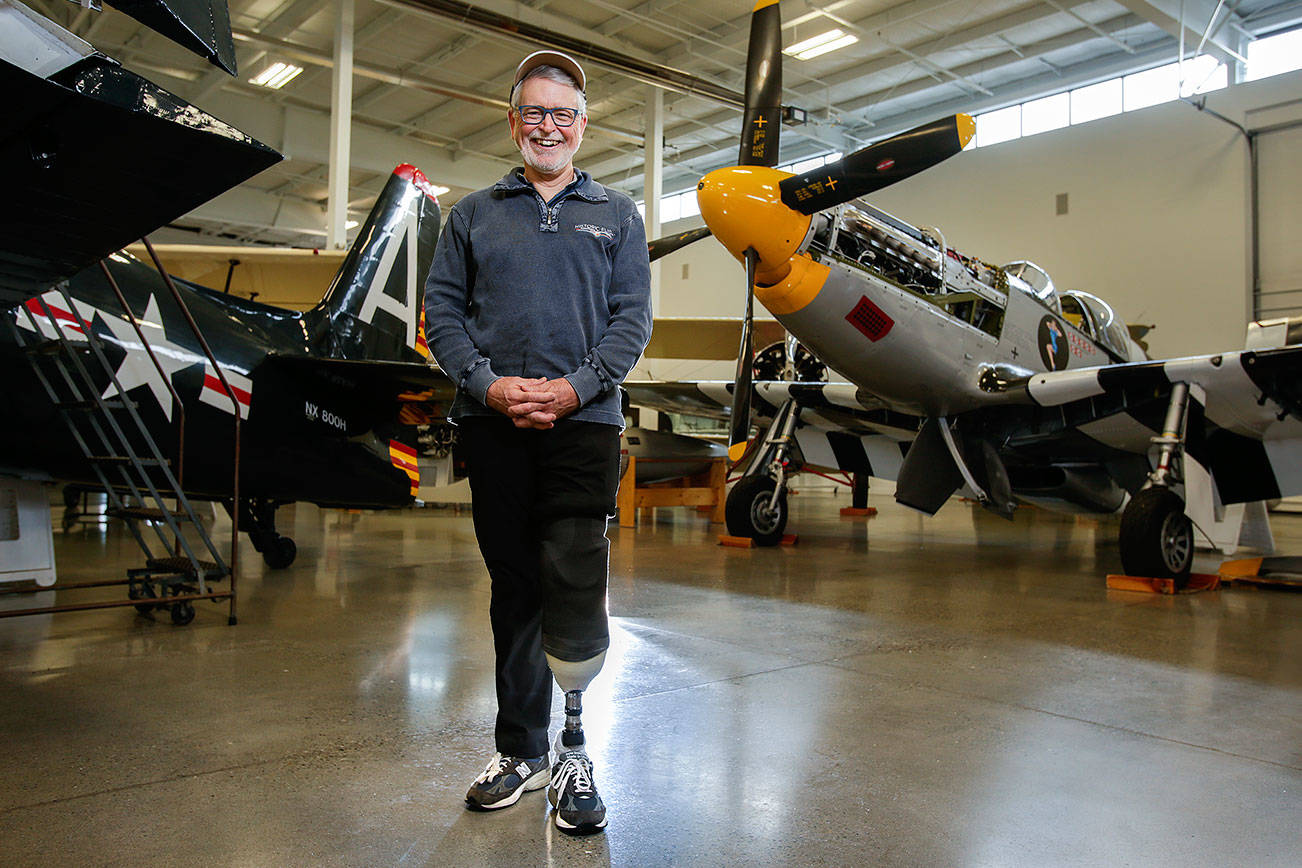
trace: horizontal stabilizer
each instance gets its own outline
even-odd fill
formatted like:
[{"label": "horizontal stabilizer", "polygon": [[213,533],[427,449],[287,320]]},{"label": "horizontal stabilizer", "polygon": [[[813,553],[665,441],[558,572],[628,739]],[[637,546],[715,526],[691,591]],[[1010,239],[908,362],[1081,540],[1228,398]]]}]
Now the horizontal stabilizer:
[{"label": "horizontal stabilizer", "polygon": [[455,395],[455,386],[447,376],[438,369],[427,364],[416,362],[328,359],[315,356],[270,355],[264,364],[299,377],[313,377],[329,383],[335,387],[369,395],[382,402],[424,401],[449,404]]},{"label": "horizontal stabilizer", "polygon": [[281,160],[279,153],[104,57],[94,53],[46,78],[0,58],[0,90],[7,95],[5,133],[0,139],[0,162],[5,172],[5,206],[0,215],[0,304],[36,295]]},{"label": "horizontal stabilizer", "polygon": [[228,9],[226,0],[108,0],[110,5],[207,60],[232,75],[238,74]]},{"label": "horizontal stabilizer", "polygon": [[356,437],[372,431],[386,432],[391,436],[403,426],[422,424],[445,418],[455,394],[454,384],[437,369],[422,363],[341,360],[302,355],[269,355],[258,368],[257,376],[260,390],[267,395],[293,395],[295,400],[257,403],[254,414],[261,425],[286,432],[302,430],[306,413],[309,425],[318,422],[334,428],[340,437]]}]

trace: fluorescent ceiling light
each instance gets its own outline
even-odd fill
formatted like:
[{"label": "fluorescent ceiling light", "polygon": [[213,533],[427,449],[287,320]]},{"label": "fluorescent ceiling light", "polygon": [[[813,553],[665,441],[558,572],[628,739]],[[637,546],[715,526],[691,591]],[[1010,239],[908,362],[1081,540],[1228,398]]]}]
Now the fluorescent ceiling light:
[{"label": "fluorescent ceiling light", "polygon": [[259,75],[249,80],[252,84],[266,87],[270,89],[279,89],[297,76],[303,71],[301,67],[281,62],[275,62],[262,71]]},{"label": "fluorescent ceiling light", "polygon": [[432,191],[435,196],[440,196],[449,192],[450,192],[450,188],[445,186],[437,185],[432,185]]},{"label": "fluorescent ceiling light", "polygon": [[358,221],[350,219],[345,221],[345,229],[351,229],[355,228],[360,225]]},{"label": "fluorescent ceiling light", "polygon": [[800,60],[807,60],[853,44],[858,41],[858,37],[852,34],[846,34],[837,27],[818,35],[794,44],[783,50],[783,53],[794,57]]}]

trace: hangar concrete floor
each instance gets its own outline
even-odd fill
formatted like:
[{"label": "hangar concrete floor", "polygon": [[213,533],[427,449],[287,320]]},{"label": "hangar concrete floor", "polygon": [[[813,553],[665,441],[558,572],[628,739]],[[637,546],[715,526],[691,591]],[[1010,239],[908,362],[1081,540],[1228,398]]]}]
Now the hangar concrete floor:
[{"label": "hangar concrete floor", "polygon": [[[281,516],[300,546],[298,563],[276,574],[246,556],[238,627],[226,627],[224,605],[203,604],[189,628],[119,610],[0,620],[0,732],[7,758],[0,770],[0,863],[11,865],[946,865],[1296,865],[1302,852],[1302,594],[1239,588],[1171,598],[1105,591],[1102,575],[1116,564],[1115,525],[1022,509],[1012,524],[955,501],[929,521],[876,496],[877,519],[842,519],[830,494],[792,498],[798,547],[748,551],[714,546],[715,529],[691,512],[665,510],[638,531],[611,529],[613,644],[605,673],[588,694],[586,720],[611,823],[606,835],[570,840],[551,827],[542,792],[498,814],[467,813],[461,796],[491,754],[492,696],[486,581],[467,515],[445,510],[355,515],[299,506]],[[124,533],[112,527],[56,535],[61,579],[86,579],[136,563]],[[1273,528],[1284,551],[1302,552],[1302,516],[1277,516]]]}]

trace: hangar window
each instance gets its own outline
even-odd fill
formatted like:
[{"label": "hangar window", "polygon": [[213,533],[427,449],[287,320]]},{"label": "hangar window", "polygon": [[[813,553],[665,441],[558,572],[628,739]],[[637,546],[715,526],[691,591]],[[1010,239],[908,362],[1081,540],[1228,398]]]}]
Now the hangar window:
[{"label": "hangar window", "polygon": [[1210,56],[1203,55],[1181,64],[1172,63],[1126,76],[1122,79],[1123,91],[1123,110],[1131,111],[1174,100],[1180,97],[1198,94],[1224,88],[1227,82],[1227,69]]},{"label": "hangar window", "polygon": [[1074,125],[1120,113],[1122,109],[1122,84],[1119,78],[1071,91],[1071,123]]},{"label": "hangar window", "polygon": [[681,196],[664,197],[660,201],[660,219],[661,223],[667,223],[679,219],[681,208]]},{"label": "hangar window", "polygon": [[[1146,107],[1224,88],[1228,82],[1228,67],[1203,54],[1184,63],[1173,63],[989,112],[975,115],[976,135],[968,147],[982,147]],[[1248,49],[1248,80],[1302,67],[1302,30],[1252,42]],[[1260,58],[1255,67],[1253,57]]]},{"label": "hangar window", "polygon": [[1019,138],[1021,134],[1021,105],[1016,105],[1008,108],[979,115],[975,118],[976,124],[976,146],[982,147]]},{"label": "hangar window", "polygon": [[1245,80],[1251,81],[1302,68],[1302,28],[1253,41],[1248,47],[1246,56],[1248,61]]},{"label": "hangar window", "polygon": [[1068,126],[1070,122],[1070,97],[1066,92],[1022,104],[1022,136],[1028,136]]}]

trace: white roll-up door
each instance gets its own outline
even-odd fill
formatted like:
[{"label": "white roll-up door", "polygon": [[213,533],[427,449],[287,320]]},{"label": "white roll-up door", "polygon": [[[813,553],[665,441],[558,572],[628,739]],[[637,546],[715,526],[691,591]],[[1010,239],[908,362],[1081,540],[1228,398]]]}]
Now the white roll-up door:
[{"label": "white roll-up door", "polygon": [[1261,133],[1257,136],[1259,207],[1258,213],[1260,288],[1254,299],[1254,320],[1302,315],[1302,125],[1275,131]]}]

